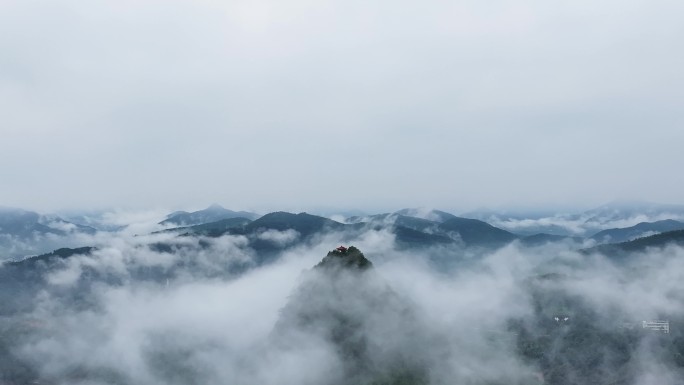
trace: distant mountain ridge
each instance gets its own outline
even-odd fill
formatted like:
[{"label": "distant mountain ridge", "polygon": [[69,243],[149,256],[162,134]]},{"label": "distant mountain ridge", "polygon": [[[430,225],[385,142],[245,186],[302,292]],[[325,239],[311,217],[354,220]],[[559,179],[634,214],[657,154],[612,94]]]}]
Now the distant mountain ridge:
[{"label": "distant mountain ridge", "polygon": [[643,252],[650,248],[661,248],[672,245],[684,246],[684,230],[676,230],[639,238],[625,242],[608,244],[596,246],[588,249],[581,250],[584,254],[599,253],[603,254],[609,257],[625,257],[632,253],[636,253]]},{"label": "distant mountain ridge", "polygon": [[394,214],[403,215],[409,217],[417,218],[441,223],[453,218],[457,218],[457,216],[447,212],[439,210],[433,209],[424,209],[408,208],[396,211]]},{"label": "distant mountain ridge", "polygon": [[78,236],[95,234],[98,230],[92,227],[77,224],[67,221],[56,215],[45,215],[23,209],[0,207],[0,262],[4,260],[10,260],[47,252],[60,247],[72,246]]},{"label": "distant mountain ridge", "polygon": [[531,235],[525,236],[520,239],[521,244],[525,246],[530,246],[532,247],[545,245],[551,243],[572,243],[581,244],[585,239],[582,237],[574,237],[562,235],[558,235],[543,233],[538,233]]},{"label": "distant mountain ridge", "polygon": [[[646,235],[684,228],[684,223],[673,219],[639,223],[635,226],[602,230],[587,238],[562,234],[540,232],[531,234],[510,231],[481,220],[461,217],[440,210],[414,209],[403,209],[390,213],[348,218],[343,223],[321,216],[305,213],[272,212],[257,218],[255,214],[239,211],[228,210],[218,205],[213,205],[206,209],[194,212],[173,212],[162,224],[169,225],[176,221],[180,223],[203,222],[199,224],[176,227],[160,231],[186,237],[204,237],[217,238],[225,235],[246,237],[244,247],[253,249],[260,263],[270,260],[278,253],[287,249],[315,242],[325,235],[333,235],[340,242],[352,242],[369,231],[387,232],[393,235],[394,245],[398,250],[432,248],[435,253],[439,250],[455,250],[466,248],[475,253],[487,253],[518,240],[521,247],[537,247],[551,243],[563,243],[567,247],[576,250],[593,242],[622,242]],[[56,240],[49,249],[35,249],[16,256],[5,252],[5,259],[15,259],[28,255],[36,255],[63,247],[81,246],[85,243],[59,243],[60,236],[80,231],[94,233],[95,229],[66,222],[57,217],[41,216],[36,213],[14,209],[0,211],[0,232],[0,243],[20,236],[49,235],[46,239]],[[172,253],[183,248],[187,239],[166,238],[151,246],[154,250]],[[2,229],[13,228],[15,235],[3,236]],[[207,244],[207,240],[200,239],[198,244]],[[250,217],[235,216],[243,213]]]},{"label": "distant mountain ridge", "polygon": [[591,236],[591,239],[604,243],[615,243],[628,241],[648,235],[654,235],[651,233],[659,233],[684,229],[684,222],[669,219],[653,222],[642,222],[634,226],[623,228],[610,229],[601,231]]},{"label": "distant mountain ridge", "polygon": [[167,218],[158,224],[163,225],[190,226],[213,222],[225,219],[238,218],[246,218],[252,220],[256,219],[259,216],[251,212],[239,211],[238,212],[226,209],[217,204],[213,204],[205,209],[193,212],[177,211],[168,215]]},{"label": "distant mountain ridge", "polygon": [[96,229],[86,226],[75,224],[64,220],[58,216],[50,215],[42,215],[35,212],[22,209],[0,207],[0,234],[24,238],[29,238],[35,235],[52,234],[59,235],[63,235],[71,231],[80,232],[91,234],[95,233]]},{"label": "distant mountain ridge", "polygon": [[[444,244],[448,243],[461,244],[468,247],[473,246],[479,246],[498,247],[509,243],[518,238],[517,234],[498,228],[480,220],[460,217],[443,211],[435,210],[409,209],[403,209],[392,213],[380,214],[364,217],[350,217],[350,223],[366,223],[372,226],[390,226],[398,236],[398,241],[408,245],[416,246],[422,243],[427,244]],[[420,215],[416,217],[410,215]]]},{"label": "distant mountain ridge", "polygon": [[347,218],[347,223],[372,222],[384,222],[402,220],[409,218],[414,221],[422,221],[425,223],[441,223],[449,219],[456,218],[455,215],[439,210],[434,210],[411,208],[406,208],[390,213],[386,213],[363,216],[354,216]]},{"label": "distant mountain ridge", "polygon": [[633,226],[641,222],[654,222],[662,220],[671,219],[684,222],[684,205],[661,204],[646,202],[612,202],[598,207],[587,210],[575,212],[566,210],[560,211],[534,210],[500,211],[485,209],[464,213],[461,216],[485,221],[495,226],[522,236],[528,236],[540,233],[555,235],[575,237],[577,236],[588,237],[600,231],[615,228],[620,228]]},{"label": "distant mountain ridge", "polygon": [[8,266],[27,266],[42,262],[44,263],[61,259],[65,259],[77,255],[89,255],[97,249],[94,247],[82,247],[78,248],[61,248],[45,254],[29,257],[19,261],[8,262]]},{"label": "distant mountain ridge", "polygon": [[457,234],[466,246],[501,246],[511,242],[518,238],[518,236],[510,232],[493,226],[483,221],[472,219],[455,217],[446,221],[439,225],[439,229],[448,234]]},{"label": "distant mountain ridge", "polygon": [[35,234],[61,234],[63,232],[40,223],[41,216],[37,213],[19,209],[0,209],[0,233],[6,235],[14,236],[22,238],[28,238]]},{"label": "distant mountain ridge", "polygon": [[633,218],[642,216],[650,218],[657,218],[658,220],[667,219],[680,219],[684,220],[684,205],[668,204],[663,204],[648,202],[643,202],[615,201],[584,212],[583,215],[589,218],[585,222],[606,223]]},{"label": "distant mountain ridge", "polygon": [[263,229],[268,229],[281,231],[290,230],[295,230],[305,237],[324,230],[336,230],[341,229],[346,225],[324,217],[318,216],[302,212],[297,214],[279,211],[267,214],[251,222],[245,226],[245,233],[254,232]]},{"label": "distant mountain ridge", "polygon": [[230,230],[243,227],[252,221],[249,219],[241,217],[233,217],[212,222],[189,226],[172,228],[155,232],[152,234],[161,233],[176,233],[186,235],[203,235],[213,237],[217,237],[229,232]]},{"label": "distant mountain ridge", "polygon": [[[370,216],[354,223],[343,223],[324,217],[306,213],[292,213],[279,211],[267,214],[252,221],[245,218],[234,218],[192,226],[163,230],[164,233],[174,232],[182,236],[206,236],[215,238],[225,236],[242,236],[246,241],[245,246],[255,251],[255,263],[259,265],[274,260],[280,252],[299,246],[312,244],[328,234],[339,242],[346,243],[354,242],[369,231],[387,232],[393,235],[394,245],[398,250],[411,250],[449,247],[457,250],[463,248],[472,248],[475,253],[488,252],[505,245],[518,238],[515,234],[497,228],[481,221],[461,218],[442,212],[438,214],[441,219],[447,219],[444,223],[393,213]],[[183,248],[184,241],[171,239],[154,244],[153,250],[172,253],[179,248]],[[443,252],[431,259],[438,263],[458,257],[452,253],[448,255]]]}]

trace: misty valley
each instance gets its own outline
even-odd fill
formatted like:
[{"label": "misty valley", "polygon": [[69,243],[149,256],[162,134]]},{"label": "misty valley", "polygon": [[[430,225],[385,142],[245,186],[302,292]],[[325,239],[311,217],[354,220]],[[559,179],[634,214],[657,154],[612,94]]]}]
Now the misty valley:
[{"label": "misty valley", "polygon": [[0,385],[39,384],[172,384],[291,385],[592,384],[684,384],[684,206],[632,202],[608,204],[582,213],[477,211],[458,214],[429,209],[406,209],[382,214],[326,214],[232,211],[215,204],[203,210],[138,214],[119,211],[46,214],[15,208],[0,208]]}]

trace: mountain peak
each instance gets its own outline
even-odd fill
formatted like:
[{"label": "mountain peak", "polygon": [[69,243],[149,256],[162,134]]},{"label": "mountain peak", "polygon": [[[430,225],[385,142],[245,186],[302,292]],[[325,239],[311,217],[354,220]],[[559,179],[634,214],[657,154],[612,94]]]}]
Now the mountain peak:
[{"label": "mountain peak", "polygon": [[347,247],[341,246],[331,251],[323,258],[324,259],[313,268],[318,269],[341,268],[364,270],[372,268],[372,264],[363,254],[359,249],[353,246]]},{"label": "mountain peak", "polygon": [[205,211],[225,211],[226,209],[220,205],[216,203],[212,203]]},{"label": "mountain peak", "polygon": [[[328,384],[384,384],[427,384],[425,366],[417,355],[404,353],[416,348],[416,344],[428,340],[415,308],[411,302],[397,294],[376,274],[370,269],[372,265],[355,246],[337,248],[331,252],[313,269],[305,272],[301,281],[280,313],[273,335],[288,346],[306,346],[314,338],[325,340],[335,353],[340,366],[339,378],[324,382]],[[393,343],[386,343],[389,335]]]}]

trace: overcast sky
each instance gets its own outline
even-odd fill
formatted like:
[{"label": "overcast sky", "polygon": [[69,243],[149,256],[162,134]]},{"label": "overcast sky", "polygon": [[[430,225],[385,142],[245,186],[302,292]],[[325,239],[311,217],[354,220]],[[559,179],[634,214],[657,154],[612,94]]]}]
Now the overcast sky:
[{"label": "overcast sky", "polygon": [[378,209],[424,206],[459,209],[513,205],[595,205],[615,199],[637,199],[684,204],[684,48],[684,2],[660,0],[461,1],[259,0],[218,1],[208,0],[0,0],[0,205],[42,210],[109,207],[200,207],[216,202],[233,209],[305,209],[315,207]]}]

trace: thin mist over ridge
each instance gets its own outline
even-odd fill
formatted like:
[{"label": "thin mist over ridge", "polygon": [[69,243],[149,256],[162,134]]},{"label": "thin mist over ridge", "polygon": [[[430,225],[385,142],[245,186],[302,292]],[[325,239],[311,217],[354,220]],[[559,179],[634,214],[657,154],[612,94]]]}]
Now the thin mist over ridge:
[{"label": "thin mist over ridge", "polygon": [[[597,208],[574,213],[533,213],[527,216],[522,212],[480,210],[459,214],[426,208],[403,209],[381,214],[362,214],[357,210],[352,210],[345,216],[343,211],[333,211],[322,215],[340,223],[398,228],[405,238],[417,242],[428,241],[422,238],[432,237],[432,241],[437,242],[436,236],[445,236],[459,243],[458,231],[449,235],[448,225],[443,224],[447,219],[466,218],[480,220],[482,226],[488,225],[513,234],[505,239],[530,237],[531,242],[561,238],[577,240],[584,238],[601,243],[623,241],[664,231],[678,229],[680,221],[684,221],[684,206],[638,202],[634,203],[610,203]],[[31,211],[16,209],[6,209],[0,212],[0,219],[5,225],[0,227],[0,256],[5,259],[45,253],[61,247],[73,247],[90,246],[111,233],[119,232],[141,234],[157,231],[181,231],[173,228],[187,228],[187,231],[219,232],[232,227],[234,223],[244,225],[267,214],[247,211],[233,211],[213,203],[209,208],[193,211],[176,211],[154,210],[136,211],[72,212],[62,217],[52,214],[42,215]],[[478,231],[479,237],[487,232]],[[604,237],[600,234],[615,234]]]}]

